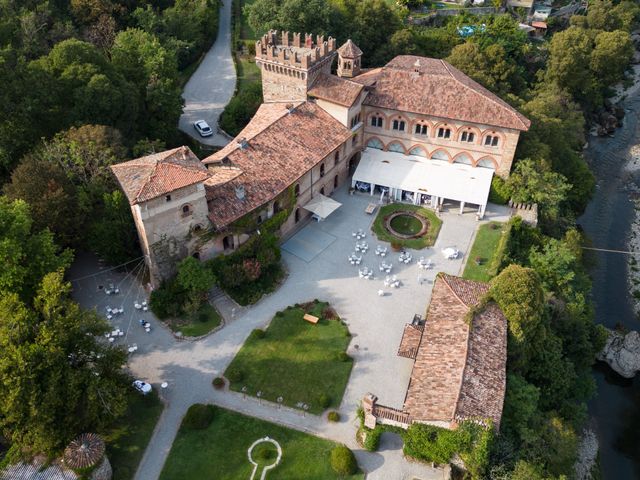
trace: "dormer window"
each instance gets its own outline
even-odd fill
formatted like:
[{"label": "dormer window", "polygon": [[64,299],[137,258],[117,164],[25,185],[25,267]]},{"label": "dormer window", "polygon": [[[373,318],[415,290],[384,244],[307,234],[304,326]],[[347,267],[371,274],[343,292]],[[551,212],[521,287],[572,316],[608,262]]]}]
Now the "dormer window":
[{"label": "dormer window", "polygon": [[450,139],[451,135],[451,130],[450,128],[440,127],[438,130],[438,138],[449,139]]},{"label": "dormer window", "polygon": [[461,133],[460,141],[462,142],[473,143],[474,141],[475,136],[473,132],[465,131]]},{"label": "dormer window", "polygon": [[494,147],[498,146],[499,141],[499,137],[497,136],[487,135],[485,138],[484,145]]},{"label": "dormer window", "polygon": [[428,129],[426,125],[420,124],[416,124],[415,127],[415,134],[418,135],[427,135],[428,131]]},{"label": "dormer window", "polygon": [[401,120],[393,120],[392,127],[393,130],[400,131],[404,131],[405,129],[405,121]]}]

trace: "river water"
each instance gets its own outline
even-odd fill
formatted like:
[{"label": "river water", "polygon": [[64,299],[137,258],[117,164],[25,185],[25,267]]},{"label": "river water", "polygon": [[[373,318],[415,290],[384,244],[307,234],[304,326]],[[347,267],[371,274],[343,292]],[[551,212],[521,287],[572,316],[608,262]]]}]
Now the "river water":
[{"label": "river water", "polygon": [[[590,138],[590,143],[585,153],[597,181],[598,188],[586,211],[579,221],[584,231],[591,239],[594,247],[627,250],[627,241],[634,216],[634,205],[630,198],[629,184],[640,185],[640,171],[633,174],[626,173],[624,167],[630,146],[640,143],[640,94],[626,101],[627,111],[624,124],[612,138]],[[617,375],[605,364],[598,364],[593,368],[597,384],[597,395],[589,404],[589,412],[600,443],[600,462],[603,480],[620,480],[640,478],[640,379],[627,380]],[[626,255],[600,252],[596,254],[597,264],[593,271],[593,295],[596,313],[596,321],[614,329],[616,324],[621,324],[630,329],[640,329],[640,323],[634,312],[628,288]]]}]

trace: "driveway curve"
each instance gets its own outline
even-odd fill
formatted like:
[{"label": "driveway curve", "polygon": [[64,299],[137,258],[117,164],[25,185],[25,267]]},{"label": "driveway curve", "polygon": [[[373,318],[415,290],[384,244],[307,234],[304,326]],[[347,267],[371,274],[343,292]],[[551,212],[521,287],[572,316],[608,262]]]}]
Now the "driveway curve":
[{"label": "driveway curve", "polygon": [[221,133],[216,132],[213,136],[205,138],[199,136],[192,125],[194,121],[203,119],[216,131],[221,113],[234,94],[236,83],[236,73],[231,51],[231,14],[232,0],[224,0],[220,9],[219,31],[215,42],[185,86],[182,96],[185,102],[183,112],[179,120],[179,129],[206,145],[223,146],[231,140]]}]

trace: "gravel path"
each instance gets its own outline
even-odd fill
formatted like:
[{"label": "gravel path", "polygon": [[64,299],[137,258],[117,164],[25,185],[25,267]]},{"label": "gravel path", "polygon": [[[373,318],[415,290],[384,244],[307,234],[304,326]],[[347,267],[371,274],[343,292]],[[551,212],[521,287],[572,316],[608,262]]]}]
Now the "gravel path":
[{"label": "gravel path", "polygon": [[219,117],[223,110],[234,94],[236,83],[236,73],[231,52],[231,14],[232,0],[224,0],[220,10],[220,16],[218,36],[212,47],[207,53],[198,68],[187,82],[182,95],[185,101],[185,107],[179,121],[179,129],[196,139],[201,143],[209,145],[223,146],[231,140],[222,134],[217,133],[210,137],[204,138],[198,135],[193,126],[194,121],[204,119],[215,131],[218,124]]},{"label": "gravel path", "polygon": [[[444,478],[444,471],[404,460],[398,440],[388,436],[381,451],[372,453],[361,450],[355,441],[357,407],[365,392],[374,392],[383,404],[401,409],[413,362],[396,355],[404,324],[416,313],[424,314],[431,293],[431,284],[438,270],[460,275],[463,267],[463,260],[445,261],[440,252],[443,247],[456,246],[464,253],[468,252],[478,224],[473,212],[457,215],[457,207],[443,214],[444,223],[435,246],[417,253],[432,259],[436,266],[431,271],[419,271],[416,264],[400,265],[393,254],[389,259],[394,263],[394,272],[404,285],[382,297],[376,295],[384,277],[365,281],[358,278],[357,269],[347,263],[346,258],[353,248],[352,231],[359,228],[368,230],[373,218],[363,213],[370,198],[366,196],[348,196],[346,189],[334,195],[344,205],[325,222],[308,224],[305,228],[318,229],[334,237],[333,243],[308,263],[284,251],[282,257],[290,273],[278,290],[250,308],[239,308],[215,291],[210,295],[227,322],[221,330],[199,341],[179,341],[149,312],[142,313],[132,308],[133,300],[144,298],[142,288],[130,277],[122,285],[118,302],[125,306],[125,314],[111,320],[113,324],[127,331],[127,336],[117,342],[126,344],[137,343],[140,349],[129,358],[129,367],[136,376],[156,386],[167,381],[169,388],[159,391],[166,406],[137,471],[135,480],[154,480],[158,478],[186,410],[194,403],[210,403],[346,444],[353,449],[368,479],[394,479],[417,478],[427,480]],[[324,418],[262,401],[233,392],[213,390],[211,380],[223,372],[253,329],[266,327],[276,311],[313,298],[328,300],[348,324],[354,337],[347,352],[356,360],[339,410],[343,421],[331,424]],[[107,297],[97,284],[118,283],[117,276],[110,272],[95,278],[74,283],[74,295],[86,307],[97,306],[103,314],[105,301],[115,305],[115,297]],[[81,257],[74,265],[70,278],[79,278],[96,269],[95,262]],[[505,210],[488,211],[487,220],[505,220]],[[366,255],[366,265],[375,268],[380,260],[371,250]],[[138,316],[153,324],[149,335],[139,326]],[[378,242],[369,235],[367,239],[372,250]],[[428,280],[421,284],[417,281],[418,273]]]}]

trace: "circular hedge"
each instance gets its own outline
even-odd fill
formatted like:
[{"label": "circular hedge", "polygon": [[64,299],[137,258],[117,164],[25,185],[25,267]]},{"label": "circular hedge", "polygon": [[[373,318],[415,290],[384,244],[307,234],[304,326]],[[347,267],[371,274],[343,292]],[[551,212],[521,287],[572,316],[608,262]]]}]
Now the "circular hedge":
[{"label": "circular hedge", "polygon": [[353,452],[347,447],[343,445],[338,445],[331,450],[330,462],[334,471],[340,475],[352,475],[356,473],[358,469],[358,466]]}]

